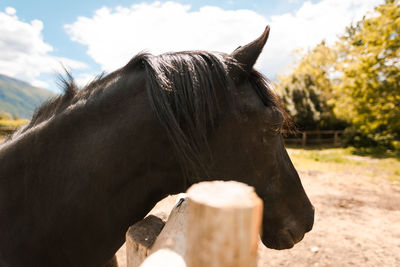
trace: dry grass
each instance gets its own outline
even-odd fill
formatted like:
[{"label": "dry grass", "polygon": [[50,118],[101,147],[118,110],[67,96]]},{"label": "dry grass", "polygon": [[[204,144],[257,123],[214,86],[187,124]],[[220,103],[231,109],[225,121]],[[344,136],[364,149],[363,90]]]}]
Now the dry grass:
[{"label": "dry grass", "polygon": [[0,119],[0,142],[2,142],[6,136],[10,134],[10,130],[6,130],[3,128],[13,128],[17,129],[29,122],[29,120],[21,120],[23,119],[14,120]]},{"label": "dry grass", "polygon": [[0,119],[0,127],[20,127],[29,122],[28,120],[24,120],[20,119],[16,120],[8,120]]},{"label": "dry grass", "polygon": [[398,157],[387,155],[384,158],[380,153],[379,157],[369,156],[359,156],[358,150],[351,148],[340,148],[318,149],[294,149],[290,148],[288,151],[297,170],[310,171],[314,170],[319,171],[343,171],[350,170],[358,174],[373,177],[379,176],[392,182],[400,184],[400,160]]}]

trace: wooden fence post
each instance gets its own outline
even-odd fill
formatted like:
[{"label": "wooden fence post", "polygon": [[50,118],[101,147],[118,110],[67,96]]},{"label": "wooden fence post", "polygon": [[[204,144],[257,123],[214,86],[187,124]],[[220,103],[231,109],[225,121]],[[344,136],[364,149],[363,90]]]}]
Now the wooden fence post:
[{"label": "wooden fence post", "polygon": [[334,131],[334,146],[338,146],[339,144],[339,135],[338,137],[339,131]]},{"label": "wooden fence post", "polygon": [[158,217],[153,215],[149,215],[129,228],[126,235],[127,267],[139,267],[149,254],[150,247],[151,247],[160,233],[164,226],[164,222]]},{"label": "wooden fence post", "polygon": [[169,196],[158,203],[149,213],[144,219],[136,223],[129,228],[126,234],[126,249],[127,267],[139,267],[151,252],[151,249],[155,241],[159,236],[161,231],[164,227],[165,223],[173,212],[171,212],[178,196]]},{"label": "wooden fence post", "polygon": [[149,255],[139,267],[187,267],[185,260],[186,250],[187,212],[188,213],[187,205],[188,201],[182,198],[172,210],[167,222],[151,248]]},{"label": "wooden fence post", "polygon": [[193,185],[187,192],[188,196],[187,233],[187,242],[186,261],[188,267],[223,267],[227,266],[232,267],[242,267],[240,266],[252,267],[257,266],[257,252],[259,233],[262,221],[262,216],[263,204],[260,198],[255,193],[253,188],[245,184],[232,181],[227,182],[217,181],[212,182],[205,182]]},{"label": "wooden fence post", "polygon": [[307,135],[305,131],[303,132],[302,133],[302,146],[306,146],[307,140],[307,136],[305,135]]},{"label": "wooden fence post", "polygon": [[[213,181],[215,182],[204,182],[191,186],[187,192],[187,200],[179,202],[172,211],[166,224],[151,249],[149,255],[139,267],[149,267],[153,266],[162,267],[253,267],[257,266],[257,250],[262,217],[263,203],[250,186],[237,182]],[[128,250],[127,253],[137,253]]]}]

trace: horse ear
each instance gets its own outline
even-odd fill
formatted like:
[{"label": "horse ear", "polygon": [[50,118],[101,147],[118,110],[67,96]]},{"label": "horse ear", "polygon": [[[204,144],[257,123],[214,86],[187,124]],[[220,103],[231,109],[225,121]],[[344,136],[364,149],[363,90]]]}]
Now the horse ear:
[{"label": "horse ear", "polygon": [[245,70],[249,72],[253,67],[262,51],[263,48],[268,38],[270,30],[270,26],[268,25],[265,29],[263,33],[260,37],[248,44],[244,46],[240,46],[234,50],[231,54],[231,56],[235,59],[240,63],[241,63],[244,69]]}]

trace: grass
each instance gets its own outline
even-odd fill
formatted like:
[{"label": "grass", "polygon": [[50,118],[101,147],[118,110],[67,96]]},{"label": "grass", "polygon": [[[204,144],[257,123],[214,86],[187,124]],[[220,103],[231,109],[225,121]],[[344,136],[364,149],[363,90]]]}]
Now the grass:
[{"label": "grass", "polygon": [[9,130],[2,130],[2,128],[18,128],[22,126],[27,123],[28,123],[28,120],[23,120],[19,119],[15,120],[10,120],[0,119],[0,142],[2,142],[5,136],[9,134],[10,134]]},{"label": "grass", "polygon": [[0,127],[20,127],[28,122],[28,120],[20,120],[22,119],[14,120],[8,120],[0,119]]},{"label": "grass", "polygon": [[313,170],[320,171],[329,171],[342,172],[351,171],[359,174],[374,177],[379,176],[394,183],[400,183],[400,159],[397,155],[390,152],[380,152],[376,155],[371,151],[360,154],[360,150],[355,148],[350,147],[348,148],[325,148],[321,149],[315,148],[302,149],[296,148],[289,148],[288,150],[293,163],[298,170],[307,171]]}]

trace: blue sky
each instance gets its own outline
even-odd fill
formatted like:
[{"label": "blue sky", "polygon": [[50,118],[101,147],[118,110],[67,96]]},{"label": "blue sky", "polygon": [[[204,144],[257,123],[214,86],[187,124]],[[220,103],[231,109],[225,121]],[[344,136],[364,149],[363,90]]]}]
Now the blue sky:
[{"label": "blue sky", "polygon": [[236,47],[250,41],[261,33],[266,24],[270,24],[272,28],[269,42],[257,65],[267,76],[273,78],[292,63],[294,58],[291,52],[296,49],[308,49],[324,39],[332,43],[346,26],[359,19],[383,0],[320,0],[308,1],[300,0],[244,1],[187,1],[177,0],[166,3],[166,1],[134,1],[130,0],[114,1],[107,0],[63,1],[43,1],[1,0],[0,8],[0,73],[25,80],[35,85],[58,91],[55,82],[55,72],[60,71],[60,62],[69,68],[81,85],[103,70],[109,72],[121,66],[140,50],[147,50],[155,54],[173,50],[205,49],[229,52]]}]

